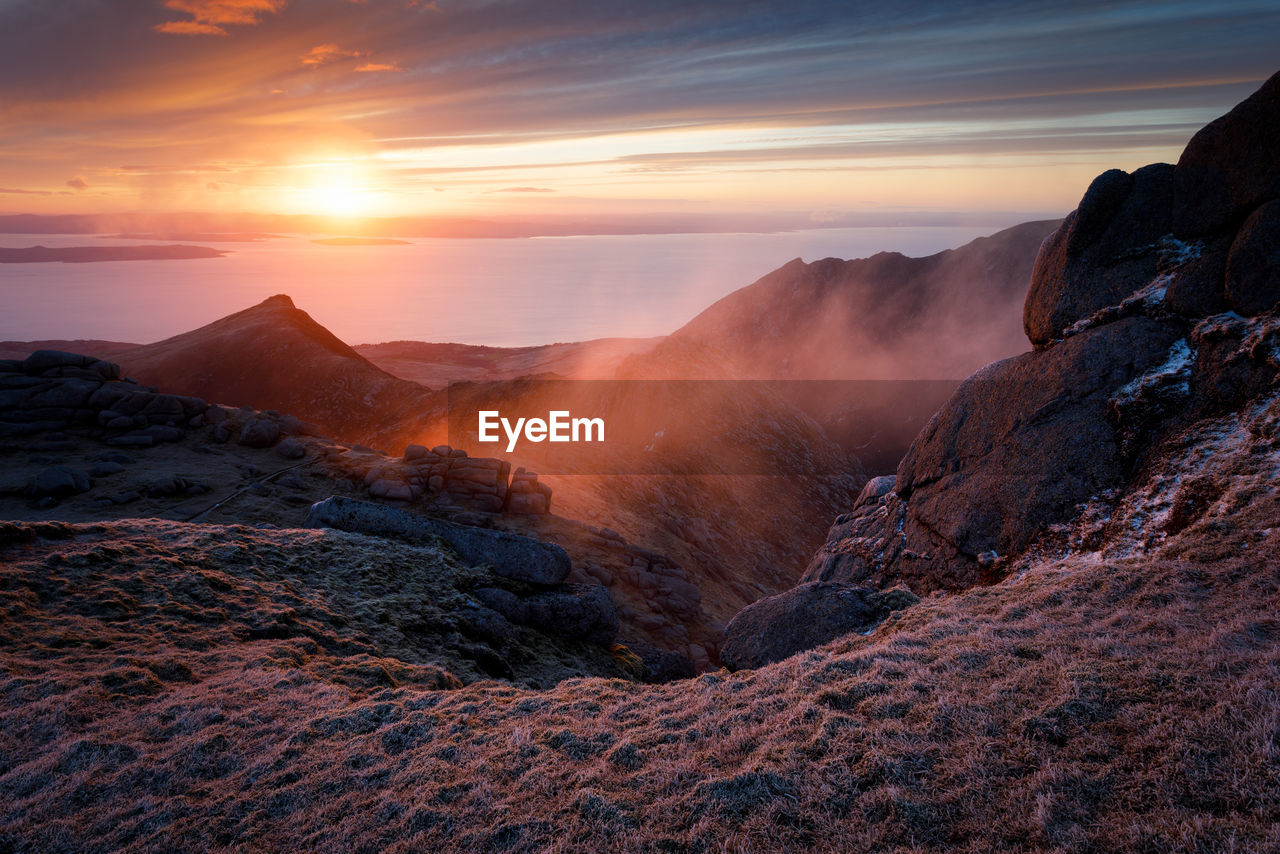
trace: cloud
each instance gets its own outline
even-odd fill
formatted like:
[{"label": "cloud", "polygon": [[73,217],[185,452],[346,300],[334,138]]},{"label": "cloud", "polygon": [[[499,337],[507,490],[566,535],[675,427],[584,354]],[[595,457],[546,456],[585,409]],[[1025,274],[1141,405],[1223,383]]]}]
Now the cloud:
[{"label": "cloud", "polygon": [[0,187],[0,194],[29,195],[36,195],[47,196],[52,195],[52,191],[15,188],[4,188]]},{"label": "cloud", "polygon": [[341,59],[359,57],[363,55],[361,52],[344,49],[333,43],[325,43],[314,47],[300,58],[302,63],[309,67],[317,67]]},{"label": "cloud", "polygon": [[357,72],[397,72],[402,71],[401,67],[397,64],[393,63],[377,63],[369,62],[361,65],[353,69]]},{"label": "cloud", "polygon": [[206,189],[213,191],[220,191],[222,188],[222,184],[215,182],[208,182],[206,185]]},{"label": "cloud", "polygon": [[77,176],[65,182],[67,186],[79,192],[83,192],[90,187],[84,178]]},{"label": "cloud", "polygon": [[554,189],[528,186],[519,186],[515,187],[510,187],[489,191],[495,193],[551,193],[556,192]]},{"label": "cloud", "polygon": [[285,7],[285,0],[164,0],[167,8],[191,15],[191,20],[165,22],[154,26],[155,30],[164,33],[184,35],[227,35],[224,25],[256,25],[264,14],[275,14]]}]

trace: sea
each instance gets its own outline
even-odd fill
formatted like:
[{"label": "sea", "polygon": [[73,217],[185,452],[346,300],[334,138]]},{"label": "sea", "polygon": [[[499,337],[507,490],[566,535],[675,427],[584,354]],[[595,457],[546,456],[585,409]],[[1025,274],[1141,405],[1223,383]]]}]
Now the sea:
[{"label": "sea", "polygon": [[[352,345],[401,340],[520,346],[613,337],[649,337],[671,333],[719,299],[797,257],[810,261],[827,257],[858,258],[889,250],[922,257],[999,230],[996,226],[833,228],[767,233],[612,235],[519,238],[411,239],[404,245],[321,246],[312,240],[329,235],[284,235],[256,242],[188,241],[229,252],[214,259],[0,264],[0,340],[89,339],[149,343],[188,331],[282,293],[341,339]],[[156,242],[81,235],[0,234],[0,247],[114,245]]]}]

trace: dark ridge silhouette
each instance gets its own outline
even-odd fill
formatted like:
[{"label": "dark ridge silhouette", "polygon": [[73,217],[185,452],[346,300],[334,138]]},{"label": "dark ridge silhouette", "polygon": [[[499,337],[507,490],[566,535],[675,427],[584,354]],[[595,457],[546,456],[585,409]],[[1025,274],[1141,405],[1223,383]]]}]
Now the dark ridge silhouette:
[{"label": "dark ridge silhouette", "polygon": [[120,261],[175,260],[215,258],[226,256],[226,251],[200,246],[176,245],[46,247],[38,245],[24,248],[0,248],[0,263],[80,263]]}]

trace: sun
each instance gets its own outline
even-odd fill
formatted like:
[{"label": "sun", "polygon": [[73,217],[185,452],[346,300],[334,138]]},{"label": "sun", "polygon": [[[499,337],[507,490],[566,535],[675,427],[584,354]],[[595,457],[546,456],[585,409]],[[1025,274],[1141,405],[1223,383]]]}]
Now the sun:
[{"label": "sun", "polygon": [[309,194],[313,208],[316,212],[334,216],[355,216],[368,213],[373,205],[372,193],[368,189],[338,180],[314,186]]},{"label": "sun", "polygon": [[317,170],[313,180],[303,191],[301,201],[308,212],[337,217],[350,217],[366,215],[373,212],[378,202],[377,195],[370,187],[359,170],[343,166],[329,166]]}]

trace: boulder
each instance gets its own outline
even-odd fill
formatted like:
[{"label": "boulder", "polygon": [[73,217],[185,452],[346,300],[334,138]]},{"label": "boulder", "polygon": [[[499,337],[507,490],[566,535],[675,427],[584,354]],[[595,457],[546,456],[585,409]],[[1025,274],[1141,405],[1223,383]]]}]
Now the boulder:
[{"label": "boulder", "polygon": [[800,585],[788,591],[757,601],[738,613],[728,624],[720,654],[722,663],[731,670],[758,668],[821,645],[852,632],[865,632],[881,622],[892,612],[916,603],[920,600],[904,588],[895,588],[887,591],[841,583],[814,582]]},{"label": "boulder", "polygon": [[86,407],[92,395],[101,387],[102,383],[83,379],[64,379],[54,381],[50,387],[31,396],[25,405],[32,408],[46,407],[78,409]]},{"label": "boulder", "polygon": [[461,607],[456,614],[459,627],[464,634],[476,639],[500,646],[507,645],[516,635],[510,622],[501,614],[489,608],[468,602]]},{"label": "boulder", "polygon": [[464,561],[473,565],[490,565],[496,574],[513,579],[543,585],[555,585],[564,581],[572,567],[568,553],[560,546],[507,532],[462,525],[364,501],[334,496],[312,505],[306,517],[305,527],[327,527],[379,536],[394,536],[411,541],[432,542],[440,538]]},{"label": "boulder", "polygon": [[1037,257],[1024,306],[1024,329],[1032,343],[1041,347],[1062,336],[1068,327],[1111,305],[1115,305],[1152,282],[1157,274],[1158,240],[1169,231],[1173,167],[1166,164],[1152,164],[1130,175],[1120,170],[1108,170],[1093,181],[1077,208],[1043,244]]},{"label": "boulder", "polygon": [[245,423],[236,442],[241,445],[254,448],[266,448],[274,444],[280,438],[280,428],[276,421],[268,418],[254,418]]},{"label": "boulder", "polygon": [[855,502],[855,508],[876,502],[880,498],[894,489],[896,485],[896,475],[885,475],[871,478],[867,481]]},{"label": "boulder", "polygon": [[1175,168],[1172,219],[1172,230],[1180,236],[1214,235],[1230,231],[1263,203],[1280,197],[1280,72],[1264,83],[1256,92],[1225,115],[1205,126],[1187,144]]},{"label": "boulder", "polygon": [[1233,241],[1226,263],[1226,300],[1231,309],[1244,316],[1255,316],[1272,310],[1280,306],[1280,199],[1261,206],[1246,220]]},{"label": "boulder", "polygon": [[156,443],[167,442],[176,442],[180,441],[184,438],[184,434],[183,430],[177,427],[166,425],[152,425],[140,431],[140,434],[150,436]]},{"label": "boulder", "polygon": [[599,586],[568,584],[563,589],[536,593],[529,596],[519,596],[507,590],[489,587],[476,589],[472,594],[488,608],[500,614],[509,621],[572,639],[579,639],[601,644],[611,643],[619,628],[618,614],[611,598],[605,589]]},{"label": "boulder", "polygon": [[1231,241],[1222,238],[1196,244],[1195,255],[1169,273],[1164,302],[1172,312],[1188,318],[1202,318],[1225,310],[1226,302],[1224,297],[1227,256]]},{"label": "boulder", "polygon": [[504,509],[509,513],[519,515],[541,515],[549,512],[549,504],[546,496],[537,492],[514,492],[508,494]]},{"label": "boulder", "polygon": [[389,478],[378,478],[369,487],[369,493],[374,497],[408,502],[414,499],[413,491],[410,485],[400,480]]},{"label": "boulder", "polygon": [[1121,427],[1134,437],[1158,426],[1144,422],[1140,405],[1124,407],[1125,425],[1117,424],[1113,400],[1136,381],[1135,392],[1143,388],[1142,377],[1166,364],[1182,333],[1178,324],[1131,316],[1084,332],[1052,347],[992,364],[965,381],[919,434],[898,468],[895,491],[861,500],[850,513],[839,518],[801,580],[883,584],[906,580],[915,590],[956,589],[1000,579],[1000,558],[1020,551],[1048,525],[1070,518],[1079,503],[1121,483],[1142,446],[1130,443],[1128,455],[1116,435]]},{"label": "boulder", "polygon": [[1090,330],[1042,353],[1030,353],[994,364],[965,381],[917,438],[898,468],[896,492],[907,501],[907,550],[919,555],[932,552],[933,562],[904,557],[904,565],[922,564],[904,575],[915,576],[929,564],[949,564],[953,579],[968,584],[978,580],[977,557],[985,553],[1010,554],[1026,546],[1046,525],[1066,519],[1077,503],[1121,483],[1127,461],[1122,457],[1108,413],[1111,399],[1132,381],[1166,360],[1171,346],[1182,334],[1176,325],[1133,316]]},{"label": "boulder", "polygon": [[661,649],[645,641],[637,639],[624,640],[625,647],[642,661],[647,671],[646,682],[662,684],[681,679],[693,678],[697,672],[693,662],[688,656],[672,650]]},{"label": "boulder", "polygon": [[29,355],[23,362],[23,370],[29,375],[40,375],[63,368],[85,369],[103,379],[117,379],[120,373],[118,365],[100,360],[91,356],[55,350],[37,350]]},{"label": "boulder", "polygon": [[209,491],[205,485],[187,478],[175,475],[165,475],[151,481],[146,488],[146,494],[150,497],[157,498],[174,497],[189,494],[203,494]]},{"label": "boulder", "polygon": [[91,483],[89,476],[84,471],[64,466],[55,466],[44,469],[37,474],[28,487],[27,492],[34,497],[46,497],[61,498],[83,493],[90,489]]},{"label": "boulder", "polygon": [[277,454],[286,459],[293,460],[301,459],[306,456],[306,449],[302,442],[291,436],[287,436],[276,445],[275,450]]},{"label": "boulder", "polygon": [[566,585],[564,590],[538,593],[524,599],[528,612],[528,623],[535,628],[573,638],[600,644],[610,644],[618,633],[619,621],[616,609],[607,589],[593,585]]}]

